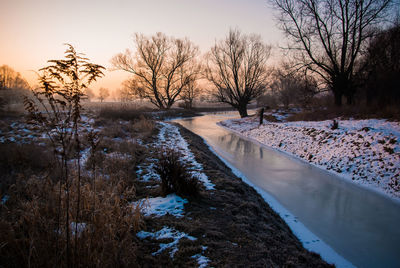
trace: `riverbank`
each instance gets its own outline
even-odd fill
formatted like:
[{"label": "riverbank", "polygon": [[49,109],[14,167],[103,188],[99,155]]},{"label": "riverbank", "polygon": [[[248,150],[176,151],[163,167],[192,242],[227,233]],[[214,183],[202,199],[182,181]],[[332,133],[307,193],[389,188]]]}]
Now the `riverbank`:
[{"label": "riverbank", "polygon": [[[148,252],[143,252],[145,257],[142,264],[175,266],[191,264],[184,259],[190,251],[195,256],[199,254],[208,260],[206,266],[285,266],[308,267],[313,266],[320,267],[327,266],[316,253],[306,251],[283,220],[268,206],[257,192],[234,175],[230,169],[212,152],[200,137],[180,126],[166,123],[159,124],[158,142],[163,148],[167,147],[174,148],[182,153],[185,162],[196,167],[197,177],[201,178],[202,185],[199,198],[187,200],[179,215],[172,216],[172,212],[156,219],[150,216],[145,218],[146,226],[145,230],[153,233],[162,226],[172,227],[189,235],[196,240],[184,239],[179,245],[173,259],[164,254],[149,256]],[[154,249],[161,248],[160,241],[154,237],[149,240],[144,240],[144,250]],[[152,177],[150,170],[144,178]],[[196,249],[204,249],[197,253]],[[155,235],[161,236],[161,233]]]},{"label": "riverbank", "polygon": [[373,119],[367,120],[337,120],[338,124],[337,128],[332,127],[333,121],[304,122],[306,121],[288,122],[265,122],[260,126],[258,117],[254,116],[249,118],[228,120],[221,122],[220,125],[240,135],[254,140],[264,145],[303,160],[353,182],[370,188],[400,202],[400,147],[399,143],[400,137],[400,123],[390,121]]},{"label": "riverbank", "polygon": [[[282,219],[269,207],[255,190],[243,182],[212,152],[200,137],[177,125],[164,122],[156,122],[139,115],[132,119],[108,118],[89,113],[82,117],[83,121],[79,132],[83,140],[80,162],[80,171],[85,211],[95,211],[96,217],[88,215],[79,219],[71,219],[71,237],[78,237],[77,254],[88,249],[84,246],[89,244],[97,251],[78,257],[77,261],[87,264],[94,260],[114,267],[117,263],[129,266],[162,266],[166,267],[181,266],[259,266],[280,267],[285,266],[308,267],[329,267],[317,254],[307,251]],[[55,242],[61,248],[65,246],[64,231],[54,232],[57,228],[57,208],[43,209],[58,203],[52,202],[58,198],[57,173],[53,175],[46,170],[52,158],[50,143],[37,126],[26,124],[22,117],[2,120],[0,148],[7,160],[2,162],[2,186],[0,212],[2,224],[0,240],[7,243],[0,250],[0,262],[23,265],[27,259],[19,249],[28,245],[35,247],[35,254],[29,260],[37,264],[57,263],[58,253],[51,251]],[[160,176],[157,168],[161,152],[168,149],[180,152],[180,162],[185,163],[191,176],[198,180],[199,192],[198,196],[186,196],[175,194],[162,195]],[[97,133],[100,140],[93,154],[84,138],[91,133]],[[30,217],[28,237],[21,229],[19,217],[24,218]],[[79,183],[75,178],[77,169],[75,160],[71,165],[72,186]],[[98,195],[96,211],[85,197]],[[76,199],[79,193],[73,187],[70,192],[72,201]],[[97,188],[92,190],[92,183],[95,179]],[[35,233],[35,241],[28,240]],[[46,189],[45,195],[40,189]],[[32,209],[38,213],[29,213]]]}]

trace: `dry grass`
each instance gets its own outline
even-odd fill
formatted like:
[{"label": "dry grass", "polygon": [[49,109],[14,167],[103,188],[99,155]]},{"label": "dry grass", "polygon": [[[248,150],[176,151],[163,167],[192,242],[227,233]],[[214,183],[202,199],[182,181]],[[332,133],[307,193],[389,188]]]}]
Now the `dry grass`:
[{"label": "dry grass", "polygon": [[[91,267],[130,267],[136,265],[138,240],[135,234],[143,225],[140,206],[132,206],[132,201],[136,201],[136,177],[135,168],[146,155],[146,148],[134,142],[126,140],[115,140],[105,137],[101,138],[96,151],[91,153],[87,162],[82,170],[80,180],[77,172],[78,168],[73,160],[69,164],[69,188],[65,184],[52,161],[54,155],[43,147],[30,144],[0,144],[0,162],[2,196],[7,195],[8,200],[0,204],[0,263],[12,267],[67,267],[67,243],[70,253],[70,266]],[[117,136],[125,132],[124,137],[131,137],[133,124],[124,124]],[[138,118],[140,130],[147,131],[153,127],[145,118]],[[116,125],[106,123],[105,132],[116,131],[108,129]],[[83,145],[88,147],[88,142],[84,140]],[[70,243],[67,242],[67,232],[70,238]],[[67,209],[70,217],[67,223]]]},{"label": "dry grass", "polygon": [[[72,262],[73,266],[90,267],[113,267],[120,266],[125,267],[134,265],[136,256],[136,238],[134,234],[141,226],[140,208],[134,208],[127,200],[134,197],[134,188],[128,186],[123,179],[111,182],[105,178],[96,180],[95,188],[90,178],[84,179],[81,183],[81,214],[77,220],[75,213],[78,195],[76,190],[78,181],[75,176],[71,183],[70,200],[70,213],[72,217],[69,222],[71,239]],[[9,199],[0,209],[0,239],[2,243],[0,249],[0,263],[6,263],[10,267],[44,267],[65,266],[66,236],[67,229],[65,224],[66,196],[65,191],[61,191],[61,210],[58,209],[60,184],[48,179],[37,177],[26,178],[20,176],[18,180],[9,190]],[[73,227],[75,222],[85,225],[76,232]],[[62,190],[66,185],[61,185]]]},{"label": "dry grass", "polygon": [[362,119],[379,118],[391,120],[396,121],[400,120],[400,108],[396,106],[386,106],[382,107],[376,106],[368,106],[362,104],[358,105],[350,106],[345,105],[341,107],[332,106],[324,107],[316,107],[311,109],[305,110],[302,112],[291,115],[287,120],[290,121],[314,121],[331,120],[340,117],[344,119],[352,118],[357,119]]},{"label": "dry grass", "polygon": [[156,165],[155,170],[160,175],[161,181],[161,191],[163,196],[173,193],[187,197],[194,197],[198,196],[199,192],[199,187],[197,179],[192,177],[187,168],[185,164],[180,161],[181,156],[178,151],[170,150],[162,150],[159,156],[159,160]]},{"label": "dry grass", "polygon": [[16,182],[16,176],[22,176],[27,177],[36,174],[40,174],[44,172],[49,173],[49,167],[52,167],[53,173],[54,175],[54,163],[52,153],[45,148],[34,144],[0,143],[0,193],[6,192],[9,187]]},{"label": "dry grass", "polygon": [[150,119],[145,117],[146,116],[141,115],[139,119],[134,122],[131,129],[132,129],[132,132],[136,133],[140,133],[140,135],[145,136],[149,136],[153,131],[155,127],[155,125],[154,121]]},{"label": "dry grass", "polygon": [[146,112],[151,111],[147,109],[139,109],[120,106],[122,107],[107,107],[101,108],[99,112],[99,116],[100,118],[116,120],[127,120],[125,121],[137,120],[144,116],[150,118],[150,114],[149,116]]}]

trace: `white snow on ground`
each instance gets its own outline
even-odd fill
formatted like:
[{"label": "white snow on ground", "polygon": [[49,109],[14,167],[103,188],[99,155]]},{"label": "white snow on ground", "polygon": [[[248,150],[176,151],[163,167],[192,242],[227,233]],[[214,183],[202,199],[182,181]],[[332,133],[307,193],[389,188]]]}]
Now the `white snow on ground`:
[{"label": "white snow on ground", "polygon": [[160,243],[159,245],[160,249],[157,251],[152,253],[153,256],[158,254],[162,252],[167,249],[169,250],[170,256],[173,259],[174,255],[178,250],[178,244],[180,239],[185,238],[186,238],[193,241],[198,239],[183,232],[180,232],[172,228],[165,226],[162,229],[154,233],[150,232],[141,231],[137,233],[137,237],[138,237],[143,240],[143,239],[147,238],[159,240],[164,239],[173,239],[173,241],[169,243]]},{"label": "white snow on ground", "polygon": [[134,203],[135,206],[137,203],[141,204],[142,210],[143,215],[148,216],[153,215],[151,216],[160,217],[169,214],[179,218],[179,217],[183,217],[184,211],[184,204],[188,203],[187,199],[183,199],[175,194],[170,194],[165,197],[157,197],[146,199],[142,199]]},{"label": "white snow on ground", "polygon": [[332,121],[304,122],[305,121],[277,123],[266,122],[260,127],[256,116],[248,118],[222,121],[221,125],[241,135],[259,142],[265,145],[295,156],[352,181],[378,190],[395,199],[400,199],[400,123],[377,119],[363,120],[339,120],[339,129],[331,130]]},{"label": "white snow on ground", "polygon": [[157,173],[156,173],[154,169],[155,165],[154,161],[158,161],[155,159],[146,159],[153,162],[148,163],[139,165],[138,168],[138,170],[136,172],[140,180],[147,182],[151,180],[157,180],[157,181],[161,180],[160,175]]},{"label": "white snow on ground", "polygon": [[236,176],[240,178],[246,183],[257,191],[275,212],[277,212],[283,220],[287,223],[290,228],[306,249],[317,253],[321,255],[322,259],[329,263],[333,264],[340,268],[356,267],[337,253],[332,248],[313,233],[306,227],[291,213],[284,207],[272,196],[254,184],[250,181],[235,167],[219,155],[213,148],[208,145],[209,149],[223,162],[229,167]]},{"label": "white snow on ground", "polygon": [[199,268],[202,268],[207,267],[208,264],[210,260],[206,257],[200,254],[195,254],[197,255],[193,255],[192,258],[197,259],[198,265],[199,263]]},{"label": "white snow on ground", "polygon": [[161,128],[158,136],[159,142],[159,146],[162,147],[176,150],[180,152],[183,156],[180,160],[186,164],[189,164],[189,170],[192,176],[199,179],[203,184],[207,190],[213,190],[215,185],[209,180],[206,174],[202,172],[203,166],[195,160],[193,153],[191,152],[187,143],[180,133],[179,128],[171,124],[160,122]]},{"label": "white snow on ground", "polygon": [[[201,254],[196,254],[192,256],[191,257],[191,258],[196,259],[197,259],[198,265],[199,263],[199,268],[202,268],[207,267],[207,266],[210,261],[209,259]],[[202,253],[204,253],[204,252],[207,248],[207,246],[202,246]]]}]

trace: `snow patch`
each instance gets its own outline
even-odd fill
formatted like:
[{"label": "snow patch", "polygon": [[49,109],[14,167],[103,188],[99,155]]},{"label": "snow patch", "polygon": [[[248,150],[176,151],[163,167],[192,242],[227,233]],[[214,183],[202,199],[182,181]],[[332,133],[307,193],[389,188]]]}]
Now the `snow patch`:
[{"label": "snow patch", "polygon": [[165,197],[157,197],[146,199],[139,200],[139,201],[134,203],[134,205],[138,204],[138,203],[142,205],[142,211],[143,215],[147,216],[151,216],[160,217],[169,214],[178,218],[183,217],[184,211],[184,204],[188,203],[187,199],[183,199],[175,194],[170,194]]},{"label": "snow patch", "polygon": [[159,240],[166,239],[173,239],[173,241],[169,243],[160,243],[159,246],[160,247],[158,251],[152,253],[153,256],[157,255],[164,251],[168,249],[170,254],[170,257],[173,258],[175,253],[178,251],[178,244],[180,239],[185,238],[190,239],[188,240],[194,241],[198,239],[194,237],[187,234],[183,232],[180,232],[172,228],[165,226],[162,229],[154,233],[150,232],[141,231],[137,233],[137,237],[143,240],[147,238]]}]

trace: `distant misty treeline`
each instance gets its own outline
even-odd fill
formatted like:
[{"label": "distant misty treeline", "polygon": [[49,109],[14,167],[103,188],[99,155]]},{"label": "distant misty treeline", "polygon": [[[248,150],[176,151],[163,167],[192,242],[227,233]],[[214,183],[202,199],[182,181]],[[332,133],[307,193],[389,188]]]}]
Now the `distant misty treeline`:
[{"label": "distant misty treeline", "polygon": [[[237,110],[242,117],[247,116],[247,105],[257,100],[260,105],[277,106],[307,106],[323,103],[330,103],[340,107],[344,102],[348,105],[363,104],[379,106],[386,105],[395,105],[400,103],[400,26],[398,16],[393,16],[396,5],[395,0],[269,0],[275,8],[278,24],[287,37],[287,44],[282,53],[281,61],[272,65],[269,61],[272,46],[264,42],[260,35],[243,33],[238,29],[231,29],[226,36],[220,39],[202,56],[196,44],[186,38],[176,38],[159,32],[152,35],[135,34],[133,49],[115,55],[111,60],[114,69],[124,70],[132,75],[129,79],[121,82],[121,88],[116,90],[118,99],[124,102],[136,99],[143,99],[160,109],[168,109],[177,104],[185,108],[192,108],[195,100],[200,98],[228,104]],[[7,66],[3,66],[0,75],[0,88],[23,88],[28,86],[25,80]],[[110,89],[100,88],[97,97],[101,102],[110,96]],[[85,94],[92,99],[95,95],[89,88],[85,88]]]}]

